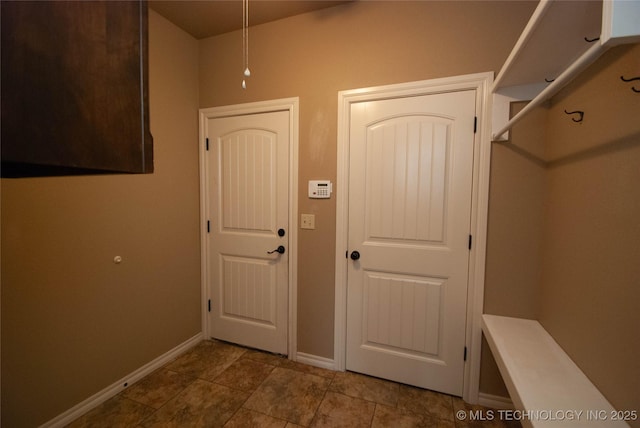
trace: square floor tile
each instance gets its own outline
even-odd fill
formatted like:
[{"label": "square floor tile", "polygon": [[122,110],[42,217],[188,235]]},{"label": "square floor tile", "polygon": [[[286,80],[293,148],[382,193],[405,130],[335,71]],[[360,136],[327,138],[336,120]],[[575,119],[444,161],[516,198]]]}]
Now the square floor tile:
[{"label": "square floor tile", "polygon": [[438,419],[447,420],[454,422],[452,398],[450,395],[440,393],[406,385],[400,385],[397,408],[404,410],[420,415],[425,415],[432,416]]},{"label": "square floor tile", "polygon": [[196,380],[194,377],[162,368],[145,377],[121,393],[122,396],[146,405],[155,409],[159,408],[187,387],[191,383]]},{"label": "square floor tile", "polygon": [[225,424],[225,428],[284,428],[285,426],[289,426],[285,420],[279,419],[257,412],[242,408]]},{"label": "square floor tile", "polygon": [[233,389],[206,381],[197,379],[183,391],[171,400],[143,422],[141,426],[146,428],[156,427],[221,427],[231,418],[247,399],[249,393]]},{"label": "square floor tile", "polygon": [[130,427],[135,426],[154,412],[154,409],[124,397],[117,395],[103,403],[79,418],[67,426],[69,428],[101,428],[124,427]]},{"label": "square floor tile", "polygon": [[371,427],[374,428],[385,428],[389,427],[400,428],[415,428],[419,427],[432,428],[456,428],[454,422],[449,420],[442,420],[427,414],[418,414],[405,410],[382,405],[376,405],[375,413]]},{"label": "square floor tile", "polygon": [[315,416],[310,426],[315,428],[326,427],[341,428],[368,428],[371,424],[376,406],[373,402],[360,399],[329,391],[325,395]]},{"label": "square floor tile", "polygon": [[166,366],[168,369],[194,377],[211,381],[230,366],[246,352],[244,348],[217,341],[204,341],[187,352]]},{"label": "square floor tile", "polygon": [[359,398],[377,403],[395,407],[398,400],[399,385],[397,383],[380,379],[351,372],[337,372],[333,380],[329,389],[332,391],[344,394],[352,397]]},{"label": "square floor tile", "polygon": [[274,366],[248,359],[239,359],[230,366],[215,379],[214,382],[220,384],[233,388],[240,389],[244,391],[253,391],[264,381],[274,368]]},{"label": "square floor tile", "polygon": [[329,379],[292,370],[276,367],[267,378],[245,403],[243,407],[248,409],[257,411],[274,417],[283,419],[306,427],[311,421],[330,383]]}]

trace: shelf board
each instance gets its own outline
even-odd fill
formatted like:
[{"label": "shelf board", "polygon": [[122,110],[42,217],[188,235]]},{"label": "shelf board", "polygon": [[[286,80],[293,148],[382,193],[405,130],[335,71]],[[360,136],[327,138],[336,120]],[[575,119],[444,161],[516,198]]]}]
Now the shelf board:
[{"label": "shelf board", "polygon": [[532,17],[496,79],[494,83],[494,93],[498,88],[543,83],[548,79],[555,79],[565,69],[593,45],[584,38],[595,39],[600,38],[600,30],[602,18],[602,3],[595,1],[557,1],[543,0],[539,4]]},{"label": "shelf board", "polygon": [[[494,95],[493,106],[493,140],[506,140],[509,129],[530,111],[554,95],[609,48],[618,44],[640,42],[640,1],[611,0],[597,1],[565,1],[541,0],[494,82],[492,89]],[[513,118],[509,120],[509,104],[514,101],[530,101],[530,104]]]}]

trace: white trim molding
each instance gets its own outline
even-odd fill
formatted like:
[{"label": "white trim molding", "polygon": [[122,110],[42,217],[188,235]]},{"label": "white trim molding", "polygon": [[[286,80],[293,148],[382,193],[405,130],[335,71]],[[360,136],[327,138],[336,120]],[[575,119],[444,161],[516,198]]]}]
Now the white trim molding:
[{"label": "white trim molding", "polygon": [[176,358],[203,341],[203,336],[201,332],[155,359],[95,394],[68,410],[40,426],[40,428],[53,428],[64,427],[86,413],[128,388],[141,379]]},{"label": "white trim molding", "polygon": [[493,81],[493,73],[487,72],[460,76],[343,91],[338,92],[337,178],[336,185],[339,190],[336,194],[336,232],[334,364],[336,370],[345,371],[346,364],[347,262],[344,255],[348,245],[348,210],[349,190],[348,186],[349,168],[349,129],[351,104],[359,102],[464,90],[476,90],[477,135],[474,150],[471,224],[470,230],[473,236],[473,244],[470,254],[467,300],[466,343],[467,351],[467,359],[464,370],[463,399],[468,403],[477,404],[479,397],[480,350],[482,333],[481,328],[484,288],[484,276],[486,253],[490,161],[491,147],[491,97],[490,91]]},{"label": "white trim molding", "polygon": [[514,408],[513,403],[509,397],[499,396],[481,392],[479,394],[478,404],[487,407],[495,409],[504,410],[513,410]]},{"label": "white trim molding", "polygon": [[335,370],[335,363],[332,359],[304,353],[298,352],[296,356],[296,360],[297,362],[313,366],[330,370]]},{"label": "white trim molding", "polygon": [[199,140],[200,192],[201,236],[201,264],[202,328],[205,338],[210,338],[208,322],[209,279],[208,263],[207,226],[206,219],[209,218],[206,189],[206,184],[209,178],[209,173],[206,163],[206,123],[208,119],[281,111],[289,112],[290,135],[289,156],[289,228],[287,232],[289,236],[289,269],[288,278],[289,282],[288,305],[288,357],[293,360],[297,349],[297,276],[298,232],[298,170],[299,124],[299,97],[287,98],[200,109],[199,118],[200,135]]}]

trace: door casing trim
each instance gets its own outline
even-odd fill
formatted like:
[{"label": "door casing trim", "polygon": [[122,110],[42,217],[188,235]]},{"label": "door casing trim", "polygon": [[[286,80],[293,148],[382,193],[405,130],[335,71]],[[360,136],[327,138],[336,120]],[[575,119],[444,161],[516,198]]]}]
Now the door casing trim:
[{"label": "door casing trim", "polygon": [[298,158],[299,136],[299,97],[271,100],[199,109],[199,157],[200,179],[200,200],[201,272],[201,328],[205,339],[211,338],[208,323],[208,301],[210,297],[209,283],[210,275],[207,261],[210,253],[207,237],[207,221],[210,217],[208,199],[207,186],[209,174],[206,158],[206,124],[208,119],[283,111],[287,111],[289,115],[290,136],[289,155],[289,205],[288,209],[289,221],[289,246],[288,250],[289,258],[289,270],[288,274],[289,286],[288,296],[287,345],[289,359],[294,359],[297,351],[297,282],[298,226],[297,222],[298,200]]},{"label": "door casing trim", "polygon": [[463,376],[463,399],[472,404],[478,404],[479,390],[481,342],[482,341],[481,320],[483,305],[488,213],[491,142],[491,102],[490,89],[493,82],[493,72],[473,74],[359,89],[340,91],[338,97],[337,173],[336,182],[336,240],[335,285],[334,352],[335,369],[342,371],[346,370],[347,260],[344,256],[348,250],[348,210],[349,190],[348,186],[349,168],[349,131],[351,103],[466,90],[477,90],[476,105],[477,127],[474,150],[471,219],[470,232],[473,236],[473,245],[470,251],[468,281],[465,341],[467,356]]}]

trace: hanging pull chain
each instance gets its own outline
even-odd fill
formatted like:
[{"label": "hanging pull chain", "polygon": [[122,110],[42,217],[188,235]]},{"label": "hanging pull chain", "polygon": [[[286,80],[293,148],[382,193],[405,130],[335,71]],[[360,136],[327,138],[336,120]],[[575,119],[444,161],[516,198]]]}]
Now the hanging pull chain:
[{"label": "hanging pull chain", "polygon": [[[251,74],[249,68],[249,18],[249,0],[243,0],[243,35],[242,33],[243,41],[243,56],[244,76],[248,78]],[[242,84],[242,88],[246,90],[246,81],[247,80],[243,79]]]}]

